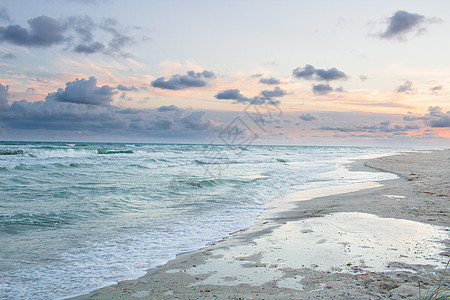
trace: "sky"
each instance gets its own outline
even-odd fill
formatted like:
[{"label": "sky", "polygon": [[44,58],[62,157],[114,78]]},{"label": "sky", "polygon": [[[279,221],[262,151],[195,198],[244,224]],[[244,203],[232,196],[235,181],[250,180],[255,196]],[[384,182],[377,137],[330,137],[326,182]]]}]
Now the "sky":
[{"label": "sky", "polygon": [[450,38],[449,0],[413,1],[356,1],[352,0],[284,1],[230,1],[58,0],[1,0],[0,5],[0,140],[179,143],[338,145],[434,147],[450,146]]}]

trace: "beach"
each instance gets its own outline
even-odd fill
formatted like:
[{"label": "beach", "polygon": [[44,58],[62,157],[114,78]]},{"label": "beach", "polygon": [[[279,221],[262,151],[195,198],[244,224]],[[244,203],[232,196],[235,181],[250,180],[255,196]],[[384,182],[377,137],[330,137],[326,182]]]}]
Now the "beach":
[{"label": "beach", "polygon": [[346,166],[351,172],[390,172],[398,175],[397,179],[375,182],[354,183],[332,187],[322,187],[293,193],[271,202],[251,227],[237,232],[220,241],[194,252],[182,254],[161,267],[148,271],[147,275],[136,280],[124,281],[77,298],[82,299],[214,299],[285,299],[289,298],[306,299],[381,299],[386,298],[401,299],[405,298],[416,299],[419,295],[438,283],[441,277],[448,285],[448,275],[444,276],[444,271],[450,255],[449,226],[449,192],[448,171],[450,167],[450,150],[437,150],[433,151],[409,152],[368,160],[358,160]]}]

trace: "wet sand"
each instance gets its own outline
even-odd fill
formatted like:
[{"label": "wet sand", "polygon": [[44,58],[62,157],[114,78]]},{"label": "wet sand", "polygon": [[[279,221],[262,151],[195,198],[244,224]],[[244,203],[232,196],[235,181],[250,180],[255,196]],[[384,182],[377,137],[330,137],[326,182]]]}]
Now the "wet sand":
[{"label": "wet sand", "polygon": [[230,236],[221,241],[196,252],[180,255],[174,260],[136,280],[124,281],[80,297],[79,299],[283,299],[291,298],[302,299],[384,299],[418,299],[420,281],[423,293],[441,278],[450,255],[449,224],[449,190],[450,150],[426,152],[413,152],[366,161],[356,161],[347,167],[354,172],[376,172],[383,171],[395,173],[400,178],[388,181],[363,183],[301,191],[281,198],[269,204],[273,208],[264,211],[253,226]]}]

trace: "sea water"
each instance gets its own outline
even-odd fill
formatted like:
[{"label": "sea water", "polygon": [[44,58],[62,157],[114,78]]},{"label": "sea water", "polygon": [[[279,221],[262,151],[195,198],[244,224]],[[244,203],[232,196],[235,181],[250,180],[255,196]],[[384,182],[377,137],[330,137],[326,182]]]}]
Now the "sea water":
[{"label": "sea water", "polygon": [[389,179],[394,176],[386,173],[354,173],[343,170],[342,165],[357,157],[375,157],[394,153],[399,149],[351,147],[255,146],[145,144],[0,142],[0,298],[56,299],[77,295],[124,280],[143,276],[147,270],[162,265],[179,253],[196,250],[211,242],[219,240],[236,231],[250,226],[269,202],[285,194],[307,188]]}]

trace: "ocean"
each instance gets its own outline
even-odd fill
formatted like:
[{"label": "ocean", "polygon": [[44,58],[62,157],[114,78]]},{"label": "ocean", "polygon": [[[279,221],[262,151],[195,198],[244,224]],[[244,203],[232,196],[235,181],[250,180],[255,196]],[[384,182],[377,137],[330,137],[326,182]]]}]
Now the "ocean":
[{"label": "ocean", "polygon": [[191,145],[165,144],[66,143],[33,142],[0,142],[0,299],[59,299],[82,294],[127,279],[132,279],[145,275],[146,270],[160,266],[180,253],[200,249],[208,243],[217,241],[238,230],[249,227],[270,201],[288,193],[311,188],[396,178],[392,174],[373,172],[350,172],[342,166],[354,158],[368,158],[392,154],[400,150],[391,148],[342,147]]}]

